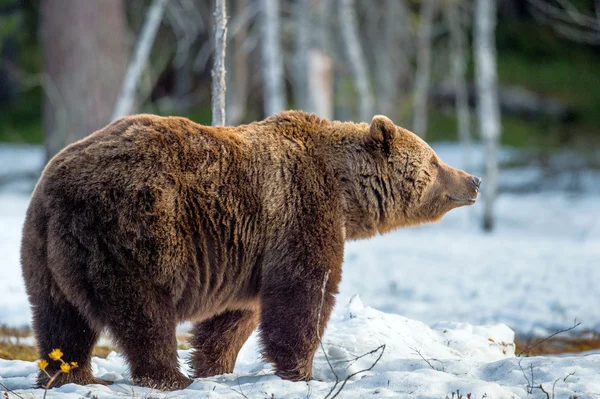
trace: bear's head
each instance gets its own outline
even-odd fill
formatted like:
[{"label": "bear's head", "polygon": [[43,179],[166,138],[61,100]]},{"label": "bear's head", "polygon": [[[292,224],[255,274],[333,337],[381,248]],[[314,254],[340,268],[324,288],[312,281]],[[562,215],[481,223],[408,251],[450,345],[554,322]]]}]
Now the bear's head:
[{"label": "bear's head", "polygon": [[481,179],[445,164],[425,141],[413,133],[397,126],[387,117],[378,115],[374,117],[369,127],[368,139],[383,156],[378,157],[378,167],[384,175],[382,181],[387,180],[382,195],[386,197],[381,214],[378,230],[381,233],[400,227],[439,221],[446,212],[458,207],[475,204],[477,198]]}]

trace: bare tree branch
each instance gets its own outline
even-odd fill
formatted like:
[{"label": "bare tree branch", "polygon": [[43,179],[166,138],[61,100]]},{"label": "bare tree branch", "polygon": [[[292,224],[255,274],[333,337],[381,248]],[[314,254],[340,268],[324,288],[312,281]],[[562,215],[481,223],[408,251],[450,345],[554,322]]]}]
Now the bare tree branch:
[{"label": "bare tree branch", "polygon": [[285,109],[286,105],[283,65],[281,45],[279,0],[261,0],[262,28],[262,44],[264,99],[264,112],[265,116],[270,116]]},{"label": "bare tree branch", "polygon": [[531,12],[535,19],[551,27],[558,34],[570,40],[595,45],[600,44],[600,0],[595,0],[594,5],[595,16],[591,16],[581,13],[569,0],[554,0],[554,4],[544,0],[527,0],[530,6]]},{"label": "bare tree branch", "polygon": [[340,381],[338,376],[324,348],[320,333],[320,323],[326,290],[326,286],[329,278],[329,271],[327,271],[324,277],[322,286],[321,287],[321,300],[319,310],[317,314],[317,335],[321,349],[323,353],[331,371],[335,377],[335,383],[325,397],[325,399],[333,399],[339,395],[349,380],[356,375],[369,371],[379,362],[385,351],[386,345],[384,344],[369,352],[350,360],[351,364],[357,360],[364,357],[381,351],[377,359],[372,363],[370,367],[360,370],[351,374],[346,377],[337,391],[335,391]]},{"label": "bare tree branch", "polygon": [[[338,390],[331,398],[332,399],[336,398],[341,392],[344,388],[348,381],[353,377],[359,374],[372,370],[377,364],[382,357],[385,351],[386,346],[387,345],[383,344],[371,351],[367,354],[377,353],[376,352],[380,351],[378,358],[367,368],[360,370],[347,376]],[[325,399],[329,399],[329,393],[325,398]]]},{"label": "bare tree branch", "polygon": [[552,334],[537,342],[534,345],[527,347],[518,353],[520,354],[516,355],[519,357],[524,354],[526,354],[530,351],[544,342],[560,334],[573,330],[582,324],[580,323],[582,322],[577,322],[577,320],[575,320],[572,326],[569,327],[565,329],[558,330]]},{"label": "bare tree branch", "polygon": [[458,133],[459,139],[463,148],[463,168],[468,171],[471,167],[471,130],[470,132],[471,119],[470,110],[468,102],[468,91],[466,75],[466,61],[465,46],[466,40],[461,15],[461,9],[459,3],[451,3],[446,5],[445,14],[448,27],[450,32],[451,46],[452,72],[455,94],[455,106],[458,123]]},{"label": "bare tree branch", "polygon": [[227,79],[228,89],[226,95],[226,123],[230,125],[236,125],[241,122],[246,113],[248,95],[249,79],[248,53],[244,47],[248,36],[248,28],[252,14],[251,10],[256,10],[256,8],[250,7],[248,0],[239,0],[234,3],[234,8],[231,13],[239,15],[236,19],[232,17],[229,30],[230,50],[227,59],[228,70]]},{"label": "bare tree branch", "polygon": [[424,361],[434,370],[438,371],[431,363],[429,360],[431,360],[436,361],[440,363],[442,367],[442,371],[444,371],[444,364],[438,359],[433,359],[435,358],[430,359],[426,359],[422,354],[420,350],[411,347],[410,349],[414,351],[415,355],[416,354]]},{"label": "bare tree branch", "polygon": [[132,60],[128,68],[121,91],[112,116],[112,120],[129,114],[132,110],[135,99],[135,93],[138,81],[146,64],[166,7],[168,0],[153,0],[148,12],[147,17],[138,40],[136,46]]},{"label": "bare tree branch", "polygon": [[421,4],[418,40],[417,69],[416,68],[414,101],[413,116],[413,124],[412,126],[413,132],[422,137],[425,137],[427,130],[427,101],[430,83],[431,71],[432,26],[435,8],[437,0],[423,0]]},{"label": "bare tree branch", "polygon": [[342,34],[358,93],[359,99],[359,116],[360,120],[365,122],[370,120],[373,115],[374,100],[370,88],[369,77],[363,52],[360,45],[360,41],[358,35],[357,20],[354,8],[354,0],[341,0],[339,16]]},{"label": "bare tree branch", "polygon": [[176,36],[176,54],[173,63],[177,68],[182,68],[189,55],[189,52],[199,34],[207,28],[201,14],[196,7],[193,1],[189,0],[180,0],[177,2],[173,2],[166,10],[166,17]]}]

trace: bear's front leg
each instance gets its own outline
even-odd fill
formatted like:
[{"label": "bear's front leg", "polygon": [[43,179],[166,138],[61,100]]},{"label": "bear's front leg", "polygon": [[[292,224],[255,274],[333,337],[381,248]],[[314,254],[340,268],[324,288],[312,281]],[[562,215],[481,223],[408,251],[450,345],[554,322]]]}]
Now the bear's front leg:
[{"label": "bear's front leg", "polygon": [[286,380],[305,381],[312,379],[312,366],[313,358],[318,347],[334,304],[338,285],[341,278],[341,267],[343,256],[343,240],[335,238],[324,246],[319,246],[318,237],[311,236],[302,241],[309,246],[298,246],[282,252],[276,257],[280,259],[278,264],[265,265],[261,290],[261,309],[260,332],[265,358],[274,364],[277,375]]}]

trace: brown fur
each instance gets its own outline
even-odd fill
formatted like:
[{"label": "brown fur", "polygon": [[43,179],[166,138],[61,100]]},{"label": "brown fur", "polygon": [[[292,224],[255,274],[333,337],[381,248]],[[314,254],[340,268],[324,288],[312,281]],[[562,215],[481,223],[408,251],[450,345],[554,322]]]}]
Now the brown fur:
[{"label": "brown fur", "polygon": [[[63,150],[47,165],[33,195],[24,227],[22,246],[23,273],[33,310],[34,326],[42,359],[54,348],[62,349],[67,361],[78,361],[81,368],[60,377],[55,385],[71,382],[96,383],[90,372],[90,352],[102,328],[108,328],[125,353],[135,383],[166,389],[185,388],[191,381],[178,370],[175,330],[178,321],[194,320],[191,363],[195,378],[232,372],[238,351],[259,322],[265,358],[273,363],[279,376],[292,380],[310,380],[313,357],[330,315],[341,274],[344,240],[369,237],[399,227],[438,220],[449,210],[476,198],[478,182],[471,176],[443,164],[427,144],[413,134],[398,127],[385,117],[375,117],[371,125],[325,121],[301,112],[289,111],[246,126],[217,128],[202,126],[183,118],[142,115],[123,118]],[[57,363],[50,361],[49,372],[56,370]],[[321,286],[328,275],[324,298]]]}]

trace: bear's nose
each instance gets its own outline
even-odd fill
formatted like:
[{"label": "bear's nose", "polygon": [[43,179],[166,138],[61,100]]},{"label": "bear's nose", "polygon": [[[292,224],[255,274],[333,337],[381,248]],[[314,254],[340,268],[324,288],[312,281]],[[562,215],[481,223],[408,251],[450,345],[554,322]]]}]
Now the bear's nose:
[{"label": "bear's nose", "polygon": [[479,189],[482,179],[478,177],[474,176],[473,177],[472,182],[476,189]]}]

